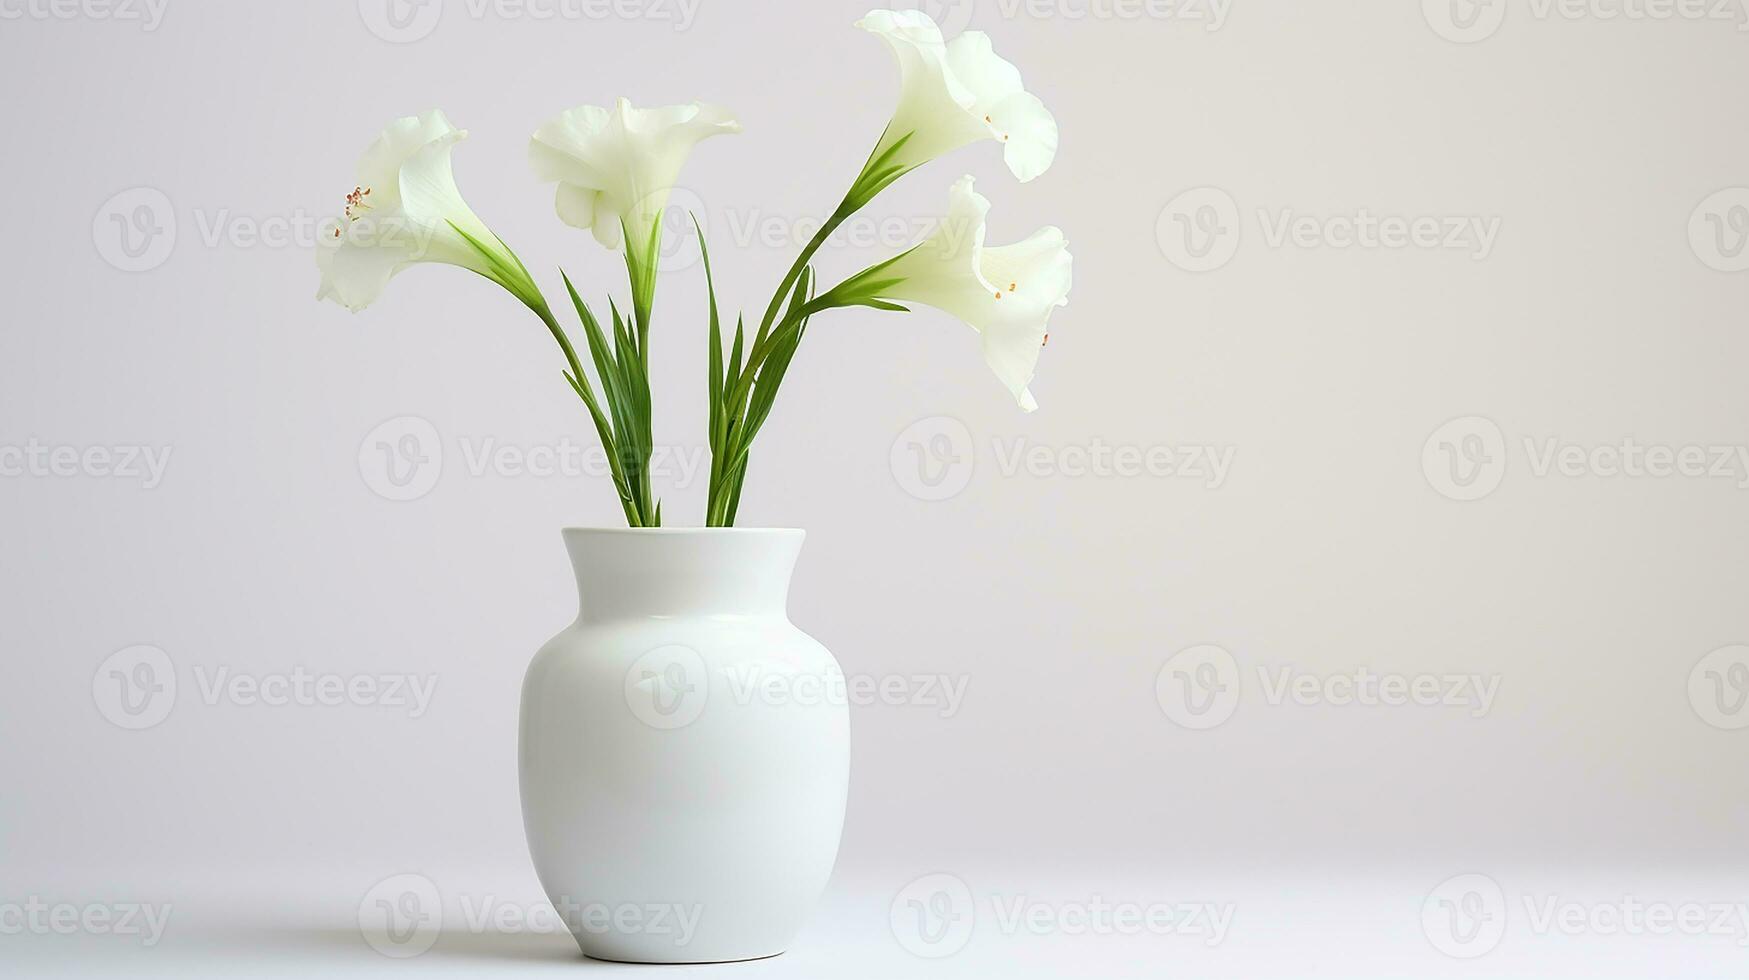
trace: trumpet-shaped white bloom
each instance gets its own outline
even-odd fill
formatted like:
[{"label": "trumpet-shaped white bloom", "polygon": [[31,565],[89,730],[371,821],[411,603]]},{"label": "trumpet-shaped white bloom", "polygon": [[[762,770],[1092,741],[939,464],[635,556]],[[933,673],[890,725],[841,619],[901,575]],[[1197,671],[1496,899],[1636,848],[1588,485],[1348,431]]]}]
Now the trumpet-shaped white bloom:
[{"label": "trumpet-shaped white bloom", "polygon": [[742,131],[740,124],[722,107],[697,104],[638,110],[621,98],[612,110],[589,105],[570,109],[541,126],[530,141],[529,162],[540,180],[558,182],[556,205],[560,219],[576,228],[591,230],[605,248],[620,249],[626,234],[632,235],[636,256],[650,247],[671,191],[694,145],[711,136]]},{"label": "trumpet-shaped white bloom", "polygon": [[455,184],[450,150],[468,134],[454,127],[440,110],[394,120],[365,152],[357,167],[357,184],[348,197],[344,216],[331,231],[325,228],[316,255],[322,280],[317,299],[331,299],[356,312],[376,301],[393,275],[420,262],[444,263],[470,269],[524,296],[523,289],[532,287],[516,258],[466,204]]},{"label": "trumpet-shaped white bloom", "polygon": [[898,59],[901,75],[901,92],[898,106],[876,154],[880,155],[905,140],[890,161],[908,170],[959,147],[990,138],[1004,143],[1004,160],[1017,178],[1025,183],[1044,173],[1052,165],[1058,146],[1058,126],[1039,98],[1025,91],[1018,69],[995,54],[987,34],[970,30],[945,43],[936,22],[920,11],[874,10],[856,25],[885,39]]},{"label": "trumpet-shaped white bloom", "polygon": [[878,290],[883,299],[920,302],[958,317],[980,333],[985,360],[1026,412],[1038,407],[1028,389],[1048,334],[1048,320],[1055,308],[1067,305],[1072,279],[1072,258],[1061,230],[1046,226],[1019,243],[994,248],[984,244],[989,201],[973,189],[973,177],[965,176],[952,187],[948,212],[935,232],[918,247],[872,272],[880,281],[899,280]]}]

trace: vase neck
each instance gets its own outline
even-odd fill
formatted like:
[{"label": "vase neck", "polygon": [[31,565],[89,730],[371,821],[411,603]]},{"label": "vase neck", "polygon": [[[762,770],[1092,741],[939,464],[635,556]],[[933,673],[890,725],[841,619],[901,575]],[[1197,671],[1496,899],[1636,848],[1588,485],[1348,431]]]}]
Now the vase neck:
[{"label": "vase neck", "polygon": [[573,529],[563,532],[578,582],[581,622],[656,617],[729,616],[785,616],[791,573],[804,537],[803,531],[782,529]]}]

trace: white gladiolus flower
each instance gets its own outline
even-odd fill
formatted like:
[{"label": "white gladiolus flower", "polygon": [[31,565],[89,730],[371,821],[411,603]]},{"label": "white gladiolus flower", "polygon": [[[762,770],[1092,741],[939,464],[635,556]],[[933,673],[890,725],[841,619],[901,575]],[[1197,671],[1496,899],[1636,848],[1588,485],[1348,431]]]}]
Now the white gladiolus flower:
[{"label": "white gladiolus flower", "polygon": [[936,22],[920,11],[874,10],[856,25],[883,38],[896,54],[902,75],[899,105],[877,151],[877,156],[904,141],[890,161],[908,170],[959,147],[990,138],[1003,143],[1006,164],[1019,180],[1028,182],[1047,171],[1058,148],[1058,124],[1037,97],[1025,91],[1018,69],[995,54],[987,34],[970,30],[945,43]]},{"label": "white gladiolus flower", "polygon": [[965,176],[952,187],[948,212],[938,229],[917,248],[863,275],[880,280],[879,298],[923,303],[958,317],[980,333],[985,360],[1026,412],[1038,408],[1028,389],[1048,335],[1048,320],[1055,308],[1067,305],[1072,277],[1072,258],[1061,230],[1046,226],[1018,244],[996,247],[985,246],[986,217],[991,204],[973,189],[973,177]]},{"label": "white gladiolus flower", "polygon": [[520,262],[462,199],[452,174],[451,149],[468,134],[455,128],[440,110],[394,120],[362,156],[357,169],[358,184],[348,196],[344,218],[321,238],[316,258],[322,277],[317,299],[331,299],[352,310],[361,310],[377,300],[393,275],[414,264],[425,262],[450,264],[475,271],[525,298],[534,288]]},{"label": "white gladiolus flower", "polygon": [[530,141],[529,161],[539,180],[558,182],[556,205],[560,219],[575,228],[591,230],[605,248],[620,249],[627,234],[633,237],[634,255],[648,259],[668,197],[694,145],[710,136],[741,132],[741,126],[724,108],[699,103],[639,110],[621,98],[612,110],[589,105],[570,109],[541,126]]}]

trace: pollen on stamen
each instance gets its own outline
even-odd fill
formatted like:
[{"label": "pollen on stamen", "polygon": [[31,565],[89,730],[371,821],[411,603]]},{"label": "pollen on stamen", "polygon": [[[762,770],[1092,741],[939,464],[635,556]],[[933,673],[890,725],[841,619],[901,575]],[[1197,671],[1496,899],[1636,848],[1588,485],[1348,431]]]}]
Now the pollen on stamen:
[{"label": "pollen on stamen", "polygon": [[1047,347],[1050,339],[1050,334],[1046,333],[1041,344],[1041,348],[1043,347]]}]

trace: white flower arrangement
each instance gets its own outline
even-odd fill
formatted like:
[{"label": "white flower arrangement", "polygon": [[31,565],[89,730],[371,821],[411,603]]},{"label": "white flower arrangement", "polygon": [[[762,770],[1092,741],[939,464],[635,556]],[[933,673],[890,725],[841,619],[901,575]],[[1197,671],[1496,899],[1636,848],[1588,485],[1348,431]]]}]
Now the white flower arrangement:
[{"label": "white flower arrangement", "polygon": [[[918,246],[821,290],[810,262],[832,233],[903,175],[951,151],[985,139],[1002,143],[1005,162],[1018,180],[1028,182],[1048,170],[1058,147],[1058,125],[1039,99],[1025,90],[1017,68],[997,56],[987,35],[969,30],[949,42],[922,12],[875,10],[856,25],[886,40],[900,64],[901,94],[891,121],[842,202],[798,256],[751,335],[740,317],[728,339],[718,307],[706,244],[700,234],[709,291],[711,477],[706,526],[733,526],[753,441],[773,407],[776,393],[813,316],[830,310],[859,306],[908,313],[905,303],[930,305],[962,320],[979,333],[986,362],[1025,411],[1037,408],[1029,390],[1054,309],[1067,303],[1073,264],[1062,232],[1051,226],[1007,247],[985,244],[985,218],[990,205],[966,176],[953,185],[941,229]],[[555,184],[559,219],[625,256],[631,293],[628,309],[609,301],[609,319],[601,321],[565,276],[566,291],[584,329],[594,379],[524,264],[466,204],[454,182],[450,151],[467,135],[437,111],[393,121],[365,153],[342,221],[318,251],[322,297],[358,311],[373,303],[399,271],[424,261],[461,266],[497,283],[542,319],[566,357],[566,379],[587,408],[608,458],[628,525],[661,526],[661,508],[649,475],[652,446],[648,340],[657,285],[663,210],[693,147],[708,137],[742,130],[727,109],[702,103],[640,110],[622,99],[612,109],[582,105],[541,125],[529,143],[529,160],[537,178]]]}]

